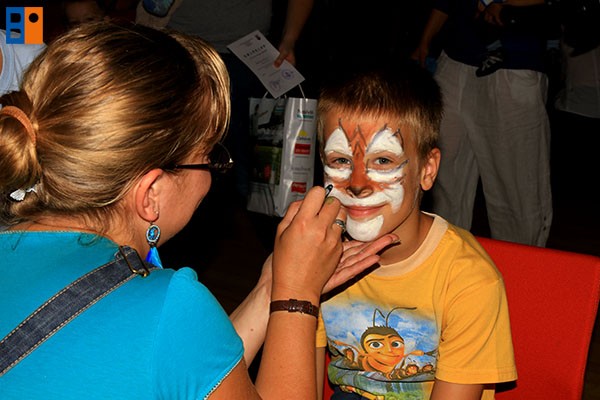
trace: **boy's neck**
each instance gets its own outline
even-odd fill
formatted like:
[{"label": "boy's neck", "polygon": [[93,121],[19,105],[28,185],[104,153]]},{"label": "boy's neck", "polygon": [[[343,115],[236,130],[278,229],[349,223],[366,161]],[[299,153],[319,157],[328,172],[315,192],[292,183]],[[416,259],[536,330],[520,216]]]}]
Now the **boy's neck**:
[{"label": "boy's neck", "polygon": [[[374,272],[378,275],[392,273],[391,269],[386,270],[386,265],[396,264],[410,257],[418,250],[425,240],[432,226],[434,220],[433,216],[418,211],[414,213],[397,228],[393,233],[397,234],[400,240],[399,244],[390,247],[382,252],[380,260],[381,267]],[[407,271],[394,271],[394,274],[409,272]]]}]

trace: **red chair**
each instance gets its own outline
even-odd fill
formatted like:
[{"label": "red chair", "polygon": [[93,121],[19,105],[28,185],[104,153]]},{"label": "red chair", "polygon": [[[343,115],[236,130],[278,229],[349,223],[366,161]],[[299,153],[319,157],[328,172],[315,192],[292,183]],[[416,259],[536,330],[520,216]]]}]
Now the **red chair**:
[{"label": "red chair", "polygon": [[588,353],[600,298],[600,257],[518,244],[484,238],[477,238],[494,261],[504,278],[507,293],[518,377],[515,387],[504,391],[499,386],[496,399],[501,400],[523,399],[532,400],[541,399],[581,400]]},{"label": "red chair", "polygon": [[[588,353],[600,298],[600,257],[524,245],[478,237],[478,240],[494,261],[504,278],[509,305],[511,325],[518,375],[518,382],[498,385],[496,399],[501,400],[581,400]],[[323,399],[329,399],[333,392],[326,378]]]}]

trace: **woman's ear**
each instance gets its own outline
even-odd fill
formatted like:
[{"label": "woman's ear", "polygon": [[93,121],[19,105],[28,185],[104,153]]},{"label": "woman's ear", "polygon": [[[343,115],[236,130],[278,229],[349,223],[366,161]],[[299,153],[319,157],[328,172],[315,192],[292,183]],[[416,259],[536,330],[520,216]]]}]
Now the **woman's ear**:
[{"label": "woman's ear", "polygon": [[422,190],[426,191],[431,189],[434,183],[438,173],[441,157],[441,151],[437,148],[435,148],[430,151],[424,164],[422,169],[420,185]]},{"label": "woman's ear", "polygon": [[153,169],[142,176],[135,187],[134,200],[134,206],[136,211],[141,218],[149,222],[153,222],[157,220],[160,212],[160,198],[162,191],[161,178],[163,178],[165,173],[162,169]]}]

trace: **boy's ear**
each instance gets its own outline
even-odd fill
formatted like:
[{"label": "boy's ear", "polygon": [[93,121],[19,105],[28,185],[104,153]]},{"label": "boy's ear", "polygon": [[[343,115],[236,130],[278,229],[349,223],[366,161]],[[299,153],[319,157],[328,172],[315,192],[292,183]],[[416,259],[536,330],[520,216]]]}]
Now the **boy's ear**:
[{"label": "boy's ear", "polygon": [[141,218],[149,222],[153,222],[157,220],[160,212],[161,178],[165,172],[161,169],[153,169],[145,174],[139,181],[135,188],[134,199],[134,206],[137,213]]},{"label": "boy's ear", "polygon": [[421,172],[421,176],[420,185],[422,190],[426,191],[431,189],[434,183],[438,173],[441,157],[441,152],[437,147],[431,150],[426,159]]}]

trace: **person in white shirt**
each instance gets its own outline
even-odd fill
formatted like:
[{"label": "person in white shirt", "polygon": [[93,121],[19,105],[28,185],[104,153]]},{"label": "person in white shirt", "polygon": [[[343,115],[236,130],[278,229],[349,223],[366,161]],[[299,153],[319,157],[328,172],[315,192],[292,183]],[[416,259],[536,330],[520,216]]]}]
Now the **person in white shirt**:
[{"label": "person in white shirt", "polygon": [[0,95],[11,91],[18,90],[22,74],[32,61],[45,47],[45,45],[31,44],[6,44],[6,30],[0,30]]}]

